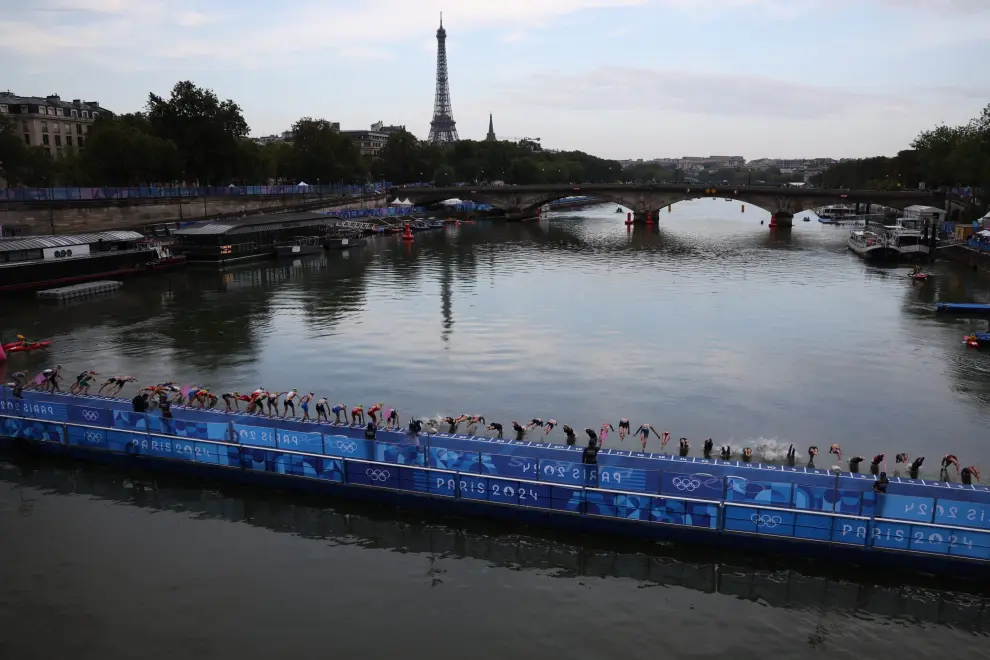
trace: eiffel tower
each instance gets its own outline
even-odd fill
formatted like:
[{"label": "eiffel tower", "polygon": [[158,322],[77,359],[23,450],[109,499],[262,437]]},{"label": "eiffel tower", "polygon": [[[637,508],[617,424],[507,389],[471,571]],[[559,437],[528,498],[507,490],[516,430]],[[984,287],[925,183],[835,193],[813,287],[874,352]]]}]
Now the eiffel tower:
[{"label": "eiffel tower", "polygon": [[437,56],[437,66],[435,100],[434,112],[428,142],[440,145],[453,143],[459,140],[452,115],[447,68],[446,43],[446,32],[443,27],[441,12],[440,26],[437,32],[438,47]]}]

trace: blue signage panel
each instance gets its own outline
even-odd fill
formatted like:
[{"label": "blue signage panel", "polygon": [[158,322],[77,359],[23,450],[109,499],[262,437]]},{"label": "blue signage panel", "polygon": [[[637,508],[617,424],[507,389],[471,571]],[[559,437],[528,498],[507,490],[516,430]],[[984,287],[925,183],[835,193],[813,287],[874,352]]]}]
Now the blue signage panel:
[{"label": "blue signage panel", "polygon": [[718,529],[718,505],[662,498],[658,497],[653,499],[653,506],[650,518],[655,522],[706,528],[711,529]]},{"label": "blue signage panel", "polygon": [[236,424],[232,425],[236,441],[243,445],[258,447],[262,447],[277,448],[276,431],[274,428],[269,428]]},{"label": "blue signage panel", "polygon": [[190,440],[171,438],[174,458],[193,462],[213,464],[220,464],[220,449],[226,450],[222,446],[218,445]]},{"label": "blue signage panel", "polygon": [[653,497],[645,495],[615,495],[616,516],[630,520],[650,521],[651,513],[653,505]]},{"label": "blue signage panel", "polygon": [[347,463],[347,477],[349,483],[367,486],[396,489],[400,489],[399,476],[400,467],[396,466],[388,466],[375,464],[357,463]]},{"label": "blue signage panel", "polygon": [[62,424],[30,421],[13,417],[0,418],[0,435],[54,443],[62,443]]},{"label": "blue signage panel", "polygon": [[[238,458],[240,466],[246,469],[265,472],[269,470],[268,457],[264,449],[247,446],[243,446],[239,448]],[[228,451],[228,458],[234,458]]]},{"label": "blue signage panel", "polygon": [[[462,474],[458,476],[458,482],[459,495],[461,499],[470,500],[488,500],[488,495],[490,491],[489,477],[477,476],[470,474]],[[443,475],[438,473],[434,473],[434,479],[438,480],[447,475]]]},{"label": "blue signage panel", "polygon": [[480,453],[476,451],[470,452],[466,451],[449,449],[441,447],[429,447],[429,466],[434,468],[452,470],[460,472],[478,473],[481,471],[480,460]]},{"label": "blue signage panel", "polygon": [[375,455],[375,460],[385,462],[406,465],[425,466],[426,453],[425,448],[413,445],[389,443],[374,441]]},{"label": "blue signage panel", "polygon": [[25,399],[7,398],[0,401],[0,412],[56,422],[69,422],[67,406],[62,403],[44,402],[30,399],[26,397]]},{"label": "blue signage panel", "polygon": [[973,531],[966,531],[952,530],[948,538],[950,543],[949,554],[955,556],[986,560],[990,559],[990,533]]},{"label": "blue signage panel", "polygon": [[833,524],[833,517],[829,515],[795,512],[794,517],[794,537],[803,539],[819,541],[830,541],[832,536]]},{"label": "blue signage panel", "polygon": [[83,447],[97,449],[109,449],[105,430],[99,429],[87,428],[71,425],[67,427],[68,433],[68,444],[77,445]]},{"label": "blue signage panel", "polygon": [[581,488],[554,485],[550,487],[551,508],[558,510],[579,513],[583,513],[585,509],[584,505],[588,496],[593,494],[598,502],[602,500],[602,493],[593,492],[589,493]]},{"label": "blue signage panel", "polygon": [[[801,484],[794,485],[793,500],[793,507],[799,509],[829,512],[834,512],[834,486],[816,486]],[[831,527],[831,521],[828,526]]]},{"label": "blue signage panel", "polygon": [[481,453],[482,473],[492,476],[524,478],[535,480],[540,480],[540,463],[538,459],[522,456],[506,456],[499,454],[493,454]]},{"label": "blue signage panel", "polygon": [[518,489],[521,487],[517,481],[501,479],[489,478],[489,501],[495,503],[516,505],[519,501]]},{"label": "blue signage panel", "polygon": [[[539,461],[539,481],[563,484],[596,486],[595,466],[588,466],[578,463],[543,459]],[[626,468],[611,468],[611,470],[621,471]]]},{"label": "blue signage panel", "polygon": [[875,547],[896,550],[908,550],[911,528],[912,526],[908,523],[891,523],[871,521],[870,528],[870,544]]},{"label": "blue signage panel", "polygon": [[322,433],[311,433],[295,431],[288,431],[280,429],[276,429],[276,444],[278,448],[319,455],[323,454],[324,439]]},{"label": "blue signage panel", "polygon": [[642,492],[657,492],[659,483],[659,471],[648,471],[629,468],[598,465],[597,470],[598,488]]},{"label": "blue signage panel", "polygon": [[149,456],[164,458],[175,458],[173,443],[171,438],[153,435],[143,437],[138,446],[138,455]]},{"label": "blue signage panel", "polygon": [[341,483],[345,482],[344,469],[344,463],[343,459],[335,458],[321,458],[320,471],[318,475],[318,479]]},{"label": "blue signage panel", "polygon": [[832,541],[835,542],[856,545],[867,545],[869,521],[835,517],[833,520]]},{"label": "blue signage panel", "polygon": [[142,442],[149,440],[149,435],[142,433],[138,433],[123,431],[111,431],[106,431],[108,449],[113,451],[135,455],[139,454]]},{"label": "blue signage panel", "polygon": [[68,421],[71,423],[106,427],[111,426],[110,413],[107,409],[86,406],[72,405],[68,407]]},{"label": "blue signage panel", "polygon": [[[454,498],[458,496],[459,483],[456,475],[409,468],[402,470],[402,482],[404,488],[421,492],[425,492],[444,497]],[[407,473],[411,473],[412,488],[406,487],[406,477]]]},{"label": "blue signage panel", "polygon": [[326,455],[347,458],[352,458],[364,460],[373,460],[375,454],[373,441],[353,438],[341,435],[328,435],[324,434],[324,446],[323,453]]},{"label": "blue signage panel", "polygon": [[791,503],[793,484],[784,482],[758,481],[731,476],[726,478],[726,501],[751,504],[759,504],[782,507],[789,507]]},{"label": "blue signage panel", "polygon": [[668,496],[721,501],[724,484],[722,479],[713,475],[692,474],[663,471],[660,476],[660,492]]},{"label": "blue signage panel", "polygon": [[139,413],[116,410],[112,412],[111,425],[116,429],[122,430],[147,432],[149,429],[145,413]]},{"label": "blue signage panel", "polygon": [[935,502],[934,498],[919,497],[910,495],[897,495],[887,494],[879,497],[879,502],[877,508],[877,517],[922,522],[931,522],[935,513]]},{"label": "blue signage panel", "polygon": [[990,530],[990,505],[940,498],[936,501],[934,522],[953,526],[970,527]]}]

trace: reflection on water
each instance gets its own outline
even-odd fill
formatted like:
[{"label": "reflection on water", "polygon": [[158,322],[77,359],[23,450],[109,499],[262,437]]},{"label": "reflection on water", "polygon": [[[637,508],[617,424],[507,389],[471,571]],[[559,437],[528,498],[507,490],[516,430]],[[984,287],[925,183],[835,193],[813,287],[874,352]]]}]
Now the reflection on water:
[{"label": "reflection on water", "polygon": [[626,229],[611,206],[529,223],[466,223],[443,231],[418,233],[412,246],[389,236],[343,254],[240,266],[226,271],[201,268],[128,282],[118,295],[81,305],[45,307],[28,302],[0,318],[0,337],[18,332],[56,340],[47,354],[16,355],[7,368],[39,369],[56,360],[73,373],[92,367],[103,373],[138,374],[145,383],[173,380],[227,389],[311,390],[350,405],[381,400],[417,417],[476,412],[503,423],[550,416],[579,429],[623,417],[689,438],[696,453],[709,436],[719,445],[764,447],[770,456],[794,442],[803,456],[807,446],[841,443],[846,454],[929,454],[929,466],[948,450],[966,464],[987,462],[990,452],[980,440],[990,417],[990,355],[962,347],[962,334],[988,327],[985,321],[935,319],[931,309],[939,300],[990,300],[986,277],[946,264],[936,265],[932,280],[918,285],[907,278],[908,267],[880,268],[863,263],[847,250],[845,229],[800,222],[790,231],[770,231],[759,223],[766,215],[719,201],[699,200],[660,214],[659,225]]},{"label": "reflection on water", "polygon": [[[60,461],[22,457],[0,464],[0,526],[10,551],[0,573],[9,595],[0,599],[0,622],[7,631],[14,623],[40,633],[46,617],[31,618],[54,605],[62,634],[58,640],[23,635],[3,636],[12,657],[51,657],[88,639],[82,657],[124,656],[128,642],[154,638],[153,658],[193,648],[212,655],[230,651],[257,658],[275,650],[307,656],[307,627],[323,619],[336,653],[358,656],[370,641],[381,645],[379,655],[420,650],[454,658],[477,631],[505,631],[497,644],[476,646],[471,655],[484,659],[553,649],[578,657],[596,657],[585,644],[601,650],[600,636],[621,637],[627,658],[654,657],[650,644],[669,645],[673,657],[733,653],[748,657],[806,657],[815,651],[845,654],[878,653],[897,641],[926,656],[948,643],[960,657],[980,657],[990,620],[985,604],[990,593],[915,575],[870,574],[840,566],[784,563],[762,557],[739,557],[690,548],[545,533],[491,523],[390,512],[383,508]],[[370,637],[381,624],[389,626],[388,640]],[[140,590],[141,601],[114,601]]]}]

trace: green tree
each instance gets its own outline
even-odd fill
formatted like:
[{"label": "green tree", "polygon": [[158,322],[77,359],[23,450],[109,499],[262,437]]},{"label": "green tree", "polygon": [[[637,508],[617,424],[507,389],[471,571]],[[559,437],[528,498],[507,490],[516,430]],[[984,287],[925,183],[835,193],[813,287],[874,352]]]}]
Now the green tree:
[{"label": "green tree", "polygon": [[289,170],[294,178],[308,183],[329,182],[342,180],[350,182],[362,180],[364,176],[364,166],[361,160],[359,151],[350,138],[333,129],[331,123],[323,119],[307,118],[299,119],[292,127],[293,139],[290,159],[291,165]]},{"label": "green tree", "polygon": [[451,186],[455,181],[455,173],[453,168],[448,165],[442,165],[433,172],[433,181],[436,186]]},{"label": "green tree", "polygon": [[197,180],[201,185],[226,183],[234,176],[237,169],[236,160],[240,153],[239,140],[247,136],[249,129],[239,106],[232,100],[220,101],[213,91],[201,88],[189,81],[182,81],[175,84],[168,100],[151,93],[146,108],[147,119],[154,133],[160,138],[173,141],[183,155],[185,176],[191,180]]},{"label": "green tree", "polygon": [[93,185],[130,186],[145,184],[165,184],[179,181],[182,177],[183,158],[178,148],[171,140],[164,140],[144,131],[131,121],[113,118],[99,120],[90,132],[86,145],[80,157],[80,168]]}]

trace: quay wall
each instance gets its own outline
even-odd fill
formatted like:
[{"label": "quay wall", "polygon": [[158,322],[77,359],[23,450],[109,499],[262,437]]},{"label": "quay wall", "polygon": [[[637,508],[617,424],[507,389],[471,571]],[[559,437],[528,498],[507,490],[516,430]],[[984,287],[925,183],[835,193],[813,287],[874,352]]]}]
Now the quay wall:
[{"label": "quay wall", "polygon": [[271,196],[198,197],[166,199],[70,200],[43,202],[13,202],[0,205],[0,224],[8,234],[29,235],[72,234],[129,229],[140,231],[154,226],[268,212],[348,209],[385,205],[385,194],[362,196],[332,196],[301,193]]},{"label": "quay wall", "polygon": [[938,249],[938,256],[967,265],[975,269],[990,272],[990,252],[982,251],[972,248],[964,244],[960,244]]},{"label": "quay wall", "polygon": [[0,404],[0,436],[18,438],[56,451],[118,457],[124,460],[215,469],[253,479],[272,478],[338,487],[348,492],[369,488],[399,496],[523,511],[590,524],[607,520],[632,534],[659,536],[681,532],[732,538],[735,544],[757,539],[766,546],[800,547],[802,553],[853,551],[874,557],[899,556],[903,560],[973,566],[990,578],[990,488],[893,477],[886,494],[873,492],[873,476],[795,468],[603,449],[598,466],[581,465],[579,448],[446,434],[409,436],[405,432],[378,431],[375,439],[365,439],[363,428],[176,407],[174,420],[130,411],[128,400],[26,392],[20,400],[4,389]]}]

